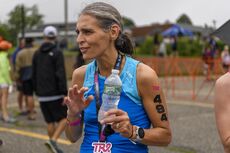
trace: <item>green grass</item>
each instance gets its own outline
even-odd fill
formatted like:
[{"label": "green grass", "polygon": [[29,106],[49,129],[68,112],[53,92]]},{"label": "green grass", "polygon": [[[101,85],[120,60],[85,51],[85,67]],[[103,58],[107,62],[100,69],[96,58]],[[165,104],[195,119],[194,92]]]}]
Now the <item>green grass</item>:
[{"label": "green grass", "polygon": [[65,56],[76,56],[78,53],[78,51],[70,51],[64,50],[64,52],[63,52]]}]

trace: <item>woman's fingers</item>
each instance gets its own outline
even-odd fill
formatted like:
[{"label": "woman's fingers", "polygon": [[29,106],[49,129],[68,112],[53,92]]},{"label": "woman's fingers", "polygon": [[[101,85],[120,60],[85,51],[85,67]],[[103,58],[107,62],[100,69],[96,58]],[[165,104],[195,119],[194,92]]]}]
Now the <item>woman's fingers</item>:
[{"label": "woman's fingers", "polygon": [[73,99],[73,88],[70,87],[68,91],[68,97],[71,99]]},{"label": "woman's fingers", "polygon": [[128,138],[132,135],[133,130],[131,129],[133,128],[131,124],[126,122],[126,124],[124,124],[124,126],[120,128],[119,129],[121,135]]},{"label": "woman's fingers", "polygon": [[84,106],[85,107],[87,107],[94,98],[95,97],[91,95],[86,98],[88,99],[85,99]]},{"label": "woman's fingers", "polygon": [[73,110],[76,108],[80,110],[82,110],[88,106],[89,104],[94,98],[92,95],[88,96],[85,100],[84,95],[84,93],[89,89],[86,87],[82,87],[79,89],[78,90],[78,85],[74,84],[72,88],[71,86],[68,91],[68,96],[64,101],[64,102],[67,106],[71,107],[72,111]]},{"label": "woman's fingers", "polygon": [[124,121],[129,121],[129,118],[127,113],[119,109],[112,109],[110,110],[106,112],[105,111],[105,115],[104,113],[105,117],[104,119],[99,122],[102,124],[107,124],[115,122],[116,123]]},{"label": "woman's fingers", "polygon": [[73,93],[74,95],[78,95],[79,93],[78,89],[78,85],[76,84],[74,85],[73,86]]},{"label": "woman's fingers", "polygon": [[89,89],[86,87],[82,87],[78,92],[79,96],[80,94],[81,99],[84,99],[84,93]]},{"label": "woman's fingers", "polygon": [[70,102],[68,97],[64,97],[64,98],[63,102],[64,100],[64,104],[68,105],[67,106],[71,103]]},{"label": "woman's fingers", "polygon": [[[82,97],[83,95],[86,90],[84,88],[86,87],[82,87],[79,91],[78,86],[76,83],[75,85],[73,85],[72,89],[70,86],[68,93],[69,98],[72,100],[81,99],[81,95]],[[86,88],[87,90],[89,89],[87,88]]]},{"label": "woman's fingers", "polygon": [[111,109],[104,114],[107,116],[114,115],[119,116],[126,115],[128,114],[124,111],[120,109]]},{"label": "woman's fingers", "polygon": [[88,107],[88,103],[93,99],[93,96],[89,96],[86,100],[84,98],[84,94],[86,90],[87,92],[88,88],[84,87],[83,87],[80,89],[78,89],[78,85],[74,84],[76,85],[73,85],[73,86],[69,88],[68,93],[68,97],[64,98],[64,102],[67,106],[68,108],[68,112],[71,112],[71,114],[75,114],[80,112],[85,108],[84,104],[85,106],[85,101],[86,101]]},{"label": "woman's fingers", "polygon": [[132,130],[132,126],[129,121],[123,121],[121,122],[116,122],[112,123],[112,124],[111,128],[112,127],[114,131],[119,133],[123,136],[125,137],[129,137],[131,134]]}]

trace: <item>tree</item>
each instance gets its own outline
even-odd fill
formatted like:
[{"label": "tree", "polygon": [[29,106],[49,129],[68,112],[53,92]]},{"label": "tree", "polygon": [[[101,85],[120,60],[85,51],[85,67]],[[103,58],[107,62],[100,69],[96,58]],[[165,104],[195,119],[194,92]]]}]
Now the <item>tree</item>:
[{"label": "tree", "polygon": [[26,19],[28,26],[29,30],[30,29],[36,28],[38,25],[42,25],[43,23],[43,19],[42,21],[43,15],[39,14],[38,7],[35,5],[30,8],[27,8],[27,12],[26,10],[27,13],[30,12],[30,15],[27,16]]},{"label": "tree", "polygon": [[185,24],[192,25],[192,21],[191,20],[186,14],[182,14],[176,21],[176,23],[183,24]]},{"label": "tree", "polygon": [[6,24],[0,23],[0,36],[1,36],[6,40],[10,40],[10,36],[9,31],[10,31],[7,25]]},{"label": "tree", "polygon": [[43,19],[42,21],[43,15],[39,14],[38,8],[37,5],[33,5],[32,7],[26,7],[22,5],[17,5],[9,14],[9,18],[8,23],[10,30],[10,35],[13,36],[13,42],[16,42],[17,36],[19,33],[20,32],[25,29],[27,30],[35,28],[43,23]]},{"label": "tree", "polygon": [[124,27],[128,28],[135,27],[135,24],[133,20],[127,17],[123,16],[122,18]]}]

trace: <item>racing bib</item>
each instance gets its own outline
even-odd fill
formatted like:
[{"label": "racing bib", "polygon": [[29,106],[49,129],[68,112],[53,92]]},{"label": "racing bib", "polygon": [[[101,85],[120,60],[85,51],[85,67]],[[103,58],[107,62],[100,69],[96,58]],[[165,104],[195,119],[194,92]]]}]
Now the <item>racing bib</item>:
[{"label": "racing bib", "polygon": [[93,153],[111,153],[112,145],[110,142],[93,142],[92,145],[94,149],[93,148]]}]

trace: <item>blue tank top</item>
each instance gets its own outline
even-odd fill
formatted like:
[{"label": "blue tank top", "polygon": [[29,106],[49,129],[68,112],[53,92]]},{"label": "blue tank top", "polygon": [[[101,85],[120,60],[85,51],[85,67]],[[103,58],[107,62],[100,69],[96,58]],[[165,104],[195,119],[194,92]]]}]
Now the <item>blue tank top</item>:
[{"label": "blue tank top", "polygon": [[[122,71],[120,75],[122,82],[122,91],[119,103],[118,108],[123,110],[127,112],[129,116],[132,125],[136,125],[140,127],[148,129],[151,124],[142,104],[141,99],[138,95],[137,85],[136,80],[136,69],[139,62],[131,58],[132,57],[125,56],[126,60],[125,64]],[[96,102],[94,99],[90,104],[84,111],[84,121],[85,125],[84,132],[84,137],[83,142],[81,145],[80,153],[93,153],[93,149],[92,142],[98,142],[99,138],[98,131],[98,124],[96,110]],[[112,145],[111,153],[147,153],[148,149],[146,145],[140,144],[141,143],[133,144],[128,138],[122,137],[119,133],[115,133],[107,137],[107,142],[110,142]],[[95,97],[94,84],[95,61],[93,61],[87,65],[84,82],[83,86],[90,89],[85,93],[85,97],[92,95]],[[105,77],[99,75],[99,81],[100,99],[102,96],[104,85]],[[102,101],[102,99],[99,100]]]}]

